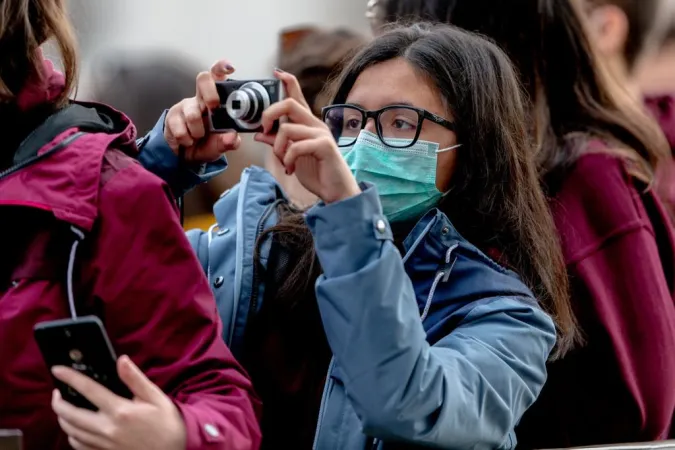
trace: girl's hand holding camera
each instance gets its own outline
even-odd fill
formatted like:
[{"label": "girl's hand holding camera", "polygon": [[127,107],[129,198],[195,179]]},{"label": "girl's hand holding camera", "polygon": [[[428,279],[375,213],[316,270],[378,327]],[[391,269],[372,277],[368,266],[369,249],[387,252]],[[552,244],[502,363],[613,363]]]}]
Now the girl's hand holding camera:
[{"label": "girl's hand holding camera", "polygon": [[[343,158],[329,129],[322,121],[313,115],[302,94],[297,79],[289,73],[276,71],[275,75],[285,84],[287,99],[270,106],[263,114],[263,133],[256,134],[256,140],[273,146],[273,151],[289,175],[294,174],[303,187],[327,203],[331,203],[354,196],[361,192],[359,186]],[[273,128],[274,121],[281,121],[277,135],[265,134]]]},{"label": "girl's hand holding camera", "polygon": [[[274,75],[284,83],[287,99],[273,104],[263,113],[262,124],[264,132],[256,135],[255,139],[273,147],[273,151],[287,175],[294,175],[303,187],[327,203],[331,203],[357,195],[360,189],[338,149],[332,134],[324,123],[313,115],[303,96],[297,79],[291,74],[277,70]],[[197,79],[197,96],[184,100],[171,108],[166,117],[164,135],[171,148],[177,153],[180,147],[184,148],[186,160],[193,162],[208,162],[219,158],[224,152],[237,149],[241,141],[236,133],[215,134],[209,132],[207,112],[216,108],[221,104],[215,83],[226,79],[235,69],[225,61],[219,61],[207,72],[200,73]],[[281,121],[277,134],[270,134],[276,121]]]},{"label": "girl's hand holding camera", "polygon": [[208,111],[217,108],[220,104],[220,98],[214,82],[226,80],[228,76],[234,72],[234,68],[226,61],[218,61],[212,67],[210,72],[202,72],[197,77],[195,97],[185,99],[172,107],[165,118],[164,137],[176,155],[181,147],[185,152],[185,159],[190,162],[208,162],[215,161],[228,151],[235,150],[239,147],[241,140],[237,133],[209,134],[209,124]]}]

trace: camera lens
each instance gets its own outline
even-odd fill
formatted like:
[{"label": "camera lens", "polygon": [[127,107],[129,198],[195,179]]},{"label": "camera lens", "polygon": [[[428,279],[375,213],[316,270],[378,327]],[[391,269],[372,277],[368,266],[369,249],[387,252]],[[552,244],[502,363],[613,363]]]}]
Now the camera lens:
[{"label": "camera lens", "polygon": [[71,360],[77,363],[81,362],[83,355],[81,351],[77,349],[71,349],[69,353],[69,358],[70,356]]},{"label": "camera lens", "polygon": [[226,109],[229,116],[233,119],[239,127],[245,130],[254,130],[260,127],[263,113],[266,108],[270,106],[270,98],[266,89],[259,82],[251,81],[243,84],[236,90],[229,94],[226,104]]}]

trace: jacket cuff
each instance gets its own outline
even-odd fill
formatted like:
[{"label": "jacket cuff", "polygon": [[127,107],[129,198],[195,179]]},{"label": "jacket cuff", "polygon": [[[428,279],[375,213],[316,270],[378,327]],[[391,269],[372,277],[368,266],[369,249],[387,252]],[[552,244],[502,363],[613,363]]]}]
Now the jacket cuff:
[{"label": "jacket cuff", "polygon": [[204,409],[196,408],[190,405],[176,402],[176,405],[183,418],[186,434],[186,450],[195,450],[220,449],[229,447],[226,441],[231,430],[221,430],[217,420],[209,420],[208,416],[208,410]]},{"label": "jacket cuff", "polygon": [[215,162],[204,164],[181,164],[177,155],[173,152],[164,138],[164,122],[168,111],[165,111],[151,131],[143,138],[138,141],[139,152],[139,161],[144,168],[161,178],[171,187],[173,194],[177,197],[181,197],[187,192],[196,186],[208,181],[223,172],[227,167],[226,159],[222,157]]},{"label": "jacket cuff", "polygon": [[393,242],[393,235],[388,221],[382,212],[382,208],[376,188],[372,185],[364,183],[361,186],[362,191],[359,195],[337,202],[329,204],[319,203],[306,213],[306,221],[314,239],[316,251],[321,263],[326,278],[339,277],[361,269],[379,256],[384,242],[388,240]]}]

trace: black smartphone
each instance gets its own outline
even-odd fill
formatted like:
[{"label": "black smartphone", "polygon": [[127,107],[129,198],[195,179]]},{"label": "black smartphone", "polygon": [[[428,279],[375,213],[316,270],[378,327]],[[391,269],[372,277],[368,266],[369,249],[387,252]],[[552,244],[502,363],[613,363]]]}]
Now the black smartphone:
[{"label": "black smartphone", "polygon": [[[91,378],[119,396],[131,399],[133,395],[126,386],[118,377],[116,364],[117,358],[103,325],[99,318],[94,316],[87,316],[81,318],[69,319],[38,323],[34,328],[34,335],[43,357],[49,369],[55,366],[64,366],[69,367]],[[65,400],[78,407],[95,411],[99,409],[71,387],[53,377],[56,386]]]}]

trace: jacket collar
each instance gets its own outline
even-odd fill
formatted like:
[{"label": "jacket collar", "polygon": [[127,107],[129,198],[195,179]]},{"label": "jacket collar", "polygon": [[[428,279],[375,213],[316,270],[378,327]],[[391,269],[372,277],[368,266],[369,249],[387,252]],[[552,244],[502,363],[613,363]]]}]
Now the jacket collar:
[{"label": "jacket collar", "polygon": [[[448,274],[437,287],[437,296],[449,304],[461,303],[469,299],[486,298],[508,295],[520,297],[531,297],[532,293],[516,273],[501,266],[462,236],[443,212],[435,208],[427,213],[417,224],[404,242],[405,255],[404,262],[408,273],[419,273],[428,271],[431,278],[441,270]],[[452,252],[452,259],[448,261],[448,251]]]},{"label": "jacket collar", "polygon": [[[531,298],[531,291],[521,280],[517,274],[499,265],[460,234],[446,215],[435,207],[420,219],[404,241],[404,262],[408,273],[418,273],[429,271],[429,276],[424,279],[432,279],[441,270],[445,269],[448,252],[452,248],[451,275],[452,283],[441,283],[438,288],[438,296],[452,302],[468,298],[487,298],[502,295],[511,295]],[[284,196],[283,192],[273,176],[263,168],[253,167],[246,170],[238,189],[245,189],[244,210],[255,209],[253,205],[264,205]],[[228,202],[237,202],[237,195],[227,195],[220,202],[224,203],[215,207],[216,215],[231,213],[233,205]]]}]

